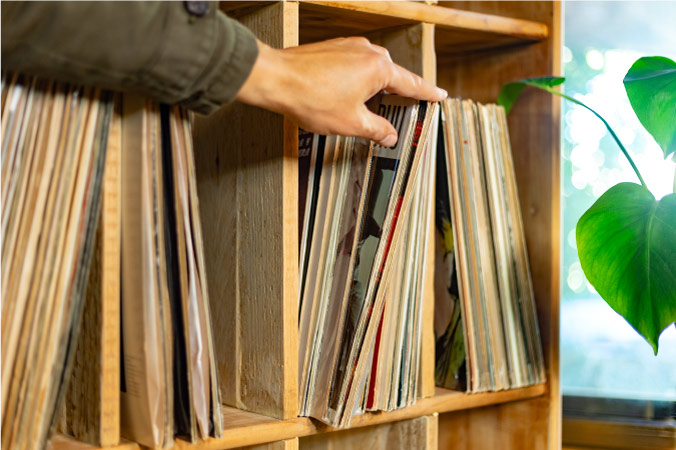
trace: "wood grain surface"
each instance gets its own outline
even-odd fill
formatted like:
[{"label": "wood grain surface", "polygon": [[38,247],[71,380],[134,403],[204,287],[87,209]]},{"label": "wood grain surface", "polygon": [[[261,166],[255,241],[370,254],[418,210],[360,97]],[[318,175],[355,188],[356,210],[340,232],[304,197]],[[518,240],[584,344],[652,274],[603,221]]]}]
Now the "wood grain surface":
[{"label": "wood grain surface", "polygon": [[237,450],[299,450],[299,438],[293,438],[293,439],[271,442],[271,443],[255,445],[251,446],[241,447]]},{"label": "wood grain surface", "polygon": [[437,415],[430,415],[412,419],[331,433],[305,437],[300,439],[300,445],[303,450],[378,450],[382,449],[395,450],[437,450]]},{"label": "wood grain surface", "polygon": [[[346,431],[342,429],[330,427],[315,420],[303,417],[281,420],[231,407],[224,406],[222,410],[224,427],[223,437],[219,439],[211,439],[193,444],[180,439],[176,440],[175,449],[229,449],[319,434]],[[531,387],[491,393],[469,394],[437,388],[434,397],[420,399],[415,405],[390,412],[368,413],[354,418],[350,429],[366,427],[439,414],[442,419],[443,413],[457,411],[460,416],[475,408],[490,409],[482,407],[493,405],[509,406],[511,402],[517,402],[528,399],[548,401],[546,397],[547,389],[546,385],[537,385]],[[75,443],[72,438],[58,436],[51,440],[55,442],[53,450],[65,450]],[[452,428],[439,430],[440,438],[456,431]],[[94,450],[99,447],[83,444],[73,448]],[[124,443],[114,449],[119,450],[126,449],[128,444]],[[520,419],[515,415],[515,421]]]},{"label": "wood grain surface", "polygon": [[501,34],[532,39],[538,39],[547,38],[548,28],[545,24],[531,20],[525,20],[514,16],[498,15],[473,11],[469,8],[453,8],[406,1],[379,1],[375,2],[361,1],[303,1],[303,7],[316,4],[316,7],[342,9],[373,14],[376,21],[383,22],[385,17],[402,19],[435,24],[440,28],[454,28]]},{"label": "wood grain surface", "polygon": [[120,176],[121,128],[119,97],[110,126],[103,182],[102,206],[85,298],[82,323],[77,345],[71,380],[61,410],[62,416],[59,420],[62,432],[67,433],[82,441],[99,446],[117,445],[119,441],[120,349],[120,239],[121,235]]},{"label": "wood grain surface", "polygon": [[[494,48],[517,45],[545,39],[549,34],[548,26],[541,22],[459,9],[437,6],[420,2],[400,1],[357,2],[352,1],[301,1],[299,7],[299,18],[300,26],[299,43],[313,42],[332,38],[371,34],[379,31],[412,25],[422,22],[436,25],[437,32],[436,46],[448,54],[462,54]],[[221,2],[221,10],[233,17],[238,18],[273,2],[235,1],[237,2]]]},{"label": "wood grain surface", "polygon": [[[281,116],[261,109],[234,103],[208,117],[196,117],[194,135],[198,188],[201,210],[217,364],[221,382],[222,399],[226,404],[280,418],[296,417],[297,411],[297,361],[298,273],[297,188],[297,128]],[[297,2],[281,2],[255,10],[239,19],[261,39],[277,48],[297,45]]]},{"label": "wood grain surface", "polygon": [[534,400],[514,402],[507,404],[444,414],[439,415],[439,450],[477,450],[508,449],[542,449],[547,448],[548,398],[542,397]]}]

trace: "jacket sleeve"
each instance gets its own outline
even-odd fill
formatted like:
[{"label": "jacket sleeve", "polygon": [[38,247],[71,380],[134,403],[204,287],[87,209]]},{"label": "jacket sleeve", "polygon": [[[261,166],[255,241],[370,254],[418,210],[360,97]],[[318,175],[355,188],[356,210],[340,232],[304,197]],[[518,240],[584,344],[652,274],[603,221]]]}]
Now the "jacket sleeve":
[{"label": "jacket sleeve", "polygon": [[210,113],[220,105],[232,101],[249,74],[258,54],[256,39],[248,29],[218,11],[218,2],[173,2],[2,2],[2,69],[47,77],[59,80],[145,94],[162,102],[180,104],[199,112]]}]

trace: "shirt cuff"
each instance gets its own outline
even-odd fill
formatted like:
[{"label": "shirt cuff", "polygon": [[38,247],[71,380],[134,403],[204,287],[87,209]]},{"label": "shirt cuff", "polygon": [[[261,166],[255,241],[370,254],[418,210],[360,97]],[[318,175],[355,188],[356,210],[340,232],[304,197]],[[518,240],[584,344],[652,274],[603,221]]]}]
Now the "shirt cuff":
[{"label": "shirt cuff", "polygon": [[216,17],[216,22],[213,39],[214,47],[212,55],[201,79],[200,86],[195,87],[191,96],[178,102],[184,106],[197,112],[208,114],[213,112],[223,105],[232,102],[240,89],[250,74],[258,55],[258,47],[256,38],[250,30],[238,22],[227,17],[218,10]]}]

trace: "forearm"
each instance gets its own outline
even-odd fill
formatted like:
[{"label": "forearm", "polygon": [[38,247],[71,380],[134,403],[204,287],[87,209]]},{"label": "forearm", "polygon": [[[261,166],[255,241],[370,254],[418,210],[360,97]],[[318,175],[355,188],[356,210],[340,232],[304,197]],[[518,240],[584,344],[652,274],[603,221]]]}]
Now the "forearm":
[{"label": "forearm", "polygon": [[2,70],[19,71],[71,82],[142,93],[163,102],[181,104],[201,112],[210,113],[220,105],[232,101],[249,74],[258,54],[255,37],[249,30],[217,11],[217,2],[210,2],[206,15],[191,14],[182,2],[43,2],[20,3],[2,2]]},{"label": "forearm", "polygon": [[206,114],[234,99],[286,115],[308,131],[368,138],[386,146],[394,145],[397,138],[395,129],[387,120],[369,111],[364,103],[381,90],[423,100],[438,101],[446,97],[446,93],[392,62],[387,50],[360,38],[335,39],[286,49],[274,49],[256,40],[252,33],[243,26],[217,11],[217,2],[210,3],[204,14],[199,11],[204,2],[56,2],[14,3],[2,2],[2,70],[16,71],[77,83],[142,93],[162,102],[180,104]]}]

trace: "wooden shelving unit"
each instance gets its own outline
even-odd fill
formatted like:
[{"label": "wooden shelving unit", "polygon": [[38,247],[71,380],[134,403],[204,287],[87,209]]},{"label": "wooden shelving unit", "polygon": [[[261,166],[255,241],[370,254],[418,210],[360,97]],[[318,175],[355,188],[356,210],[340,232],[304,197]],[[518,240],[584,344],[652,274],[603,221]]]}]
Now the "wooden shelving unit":
[{"label": "wooden shelving unit", "polygon": [[[223,437],[193,444],[177,439],[175,448],[222,449],[249,446],[254,449],[410,448],[475,449],[556,449],[560,447],[560,411],[558,373],[559,247],[559,109],[557,100],[545,94],[526,91],[508,118],[547,369],[547,383],[522,389],[472,395],[434,388],[433,290],[434,260],[427,261],[420,399],[415,405],[397,411],[369,414],[356,418],[350,430],[335,430],[310,419],[297,417],[297,342],[298,218],[297,126],[278,115],[240,104],[230,105],[210,117],[195,120],[195,141],[198,184],[214,325],[222,388],[225,433]],[[559,73],[560,4],[549,2],[442,2],[435,6],[420,2],[288,1],[284,2],[223,2],[220,8],[246,25],[262,40],[279,48],[341,36],[362,35],[387,48],[394,61],[447,89],[450,95],[493,103],[502,84],[516,79]],[[53,450],[98,448],[60,435],[51,440]],[[113,342],[102,346],[101,353],[120,352]],[[139,448],[136,444],[121,441],[116,450]],[[100,391],[116,389],[120,386],[101,385]]]}]

